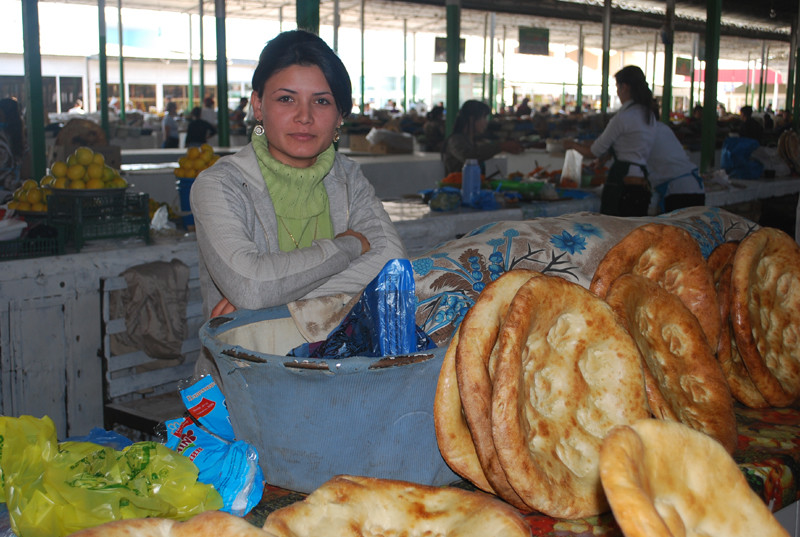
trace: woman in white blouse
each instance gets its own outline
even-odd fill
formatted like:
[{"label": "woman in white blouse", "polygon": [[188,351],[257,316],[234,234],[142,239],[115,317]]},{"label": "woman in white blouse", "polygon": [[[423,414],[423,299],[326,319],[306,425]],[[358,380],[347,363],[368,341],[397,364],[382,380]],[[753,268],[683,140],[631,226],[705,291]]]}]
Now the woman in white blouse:
[{"label": "woman in white blouse", "polygon": [[592,158],[610,156],[614,161],[609,170],[601,197],[601,213],[619,216],[647,216],[651,193],[646,164],[653,145],[656,133],[656,120],[654,99],[641,69],[635,66],[626,66],[615,74],[617,94],[623,106],[611,119],[602,134],[591,144],[584,144],[569,140],[564,143],[565,149],[575,149],[585,157]]}]

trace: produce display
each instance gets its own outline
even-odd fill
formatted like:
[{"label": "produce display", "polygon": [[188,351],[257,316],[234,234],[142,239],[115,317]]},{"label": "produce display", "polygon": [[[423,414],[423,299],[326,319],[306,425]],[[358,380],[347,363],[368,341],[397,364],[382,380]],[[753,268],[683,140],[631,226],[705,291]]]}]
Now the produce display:
[{"label": "produce display", "polygon": [[194,178],[202,171],[214,164],[220,157],[220,155],[215,154],[211,145],[207,144],[197,147],[188,147],[185,155],[178,160],[179,167],[174,170],[174,175],[179,178]]},{"label": "produce display", "polygon": [[44,177],[39,182],[41,186],[57,189],[70,189],[74,190],[87,189],[116,189],[128,187],[127,181],[120,175],[119,171],[106,164],[103,154],[95,152],[88,146],[80,146],[65,161],[55,161],[50,168],[50,173]]},{"label": "produce display", "polygon": [[27,212],[46,213],[47,209],[47,197],[50,193],[51,189],[32,179],[26,179],[23,184],[14,191],[12,200],[8,202],[7,207],[19,212]]},{"label": "produce display", "polygon": [[68,190],[91,190],[127,188],[128,182],[120,175],[119,171],[106,164],[104,155],[93,151],[90,147],[80,146],[64,161],[60,160],[53,162],[49,173],[37,181],[33,179],[26,180],[13,194],[13,200],[8,203],[8,208],[23,212],[47,213],[47,199],[53,189]]}]

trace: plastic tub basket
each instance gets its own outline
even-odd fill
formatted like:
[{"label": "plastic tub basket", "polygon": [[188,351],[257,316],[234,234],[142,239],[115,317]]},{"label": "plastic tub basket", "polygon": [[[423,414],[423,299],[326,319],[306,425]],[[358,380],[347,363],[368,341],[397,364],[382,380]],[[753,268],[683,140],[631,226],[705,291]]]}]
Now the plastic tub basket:
[{"label": "plastic tub basket", "polygon": [[446,348],[442,347],[410,356],[378,358],[356,357],[341,359],[298,359],[284,356],[290,349],[304,342],[285,307],[254,311],[244,310],[208,321],[200,329],[200,341],[219,367],[220,381],[237,438],[249,442],[257,448],[261,467],[269,484],[300,492],[310,492],[335,475],[345,474],[397,479],[438,486],[460,480],[442,459],[436,440],[433,419],[433,404],[439,373]]}]

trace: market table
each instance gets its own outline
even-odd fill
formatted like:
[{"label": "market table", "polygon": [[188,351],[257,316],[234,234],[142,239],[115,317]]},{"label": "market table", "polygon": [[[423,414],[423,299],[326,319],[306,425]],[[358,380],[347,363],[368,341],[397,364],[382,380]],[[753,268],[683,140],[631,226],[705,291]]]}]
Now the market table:
[{"label": "market table", "polygon": [[[791,535],[797,535],[798,500],[800,500],[800,488],[797,483],[800,476],[800,410],[787,408],[782,409],[753,410],[737,405],[736,410],[739,437],[737,449],[733,456],[751,488],[764,500]],[[525,514],[534,536],[561,537],[593,536],[613,537],[623,535],[611,513],[577,520],[559,520],[537,513]],[[303,499],[306,495],[267,485],[260,503],[247,516],[247,520],[260,527],[270,512]],[[451,485],[470,490],[476,490],[470,483],[462,481]]]},{"label": "market table", "polygon": [[715,183],[706,185],[706,206],[723,207],[746,202],[791,194],[800,192],[800,177],[786,177],[769,179],[765,178],[754,180],[745,180],[735,179],[731,181],[731,185],[726,187]]}]

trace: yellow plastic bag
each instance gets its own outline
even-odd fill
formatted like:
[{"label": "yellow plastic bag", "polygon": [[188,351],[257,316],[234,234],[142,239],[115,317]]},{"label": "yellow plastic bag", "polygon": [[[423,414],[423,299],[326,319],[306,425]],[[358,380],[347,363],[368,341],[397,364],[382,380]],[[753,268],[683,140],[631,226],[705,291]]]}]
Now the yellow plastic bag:
[{"label": "yellow plastic bag", "polygon": [[138,442],[120,451],[89,442],[58,442],[53,421],[47,417],[40,419],[28,416],[18,418],[0,417],[0,499],[7,504],[12,530],[20,537],[38,537],[65,536],[82,529],[99,525],[113,520],[143,517],[162,517],[184,520],[204,511],[222,508],[222,497],[211,486],[197,482],[198,469],[189,459],[156,442]]}]

